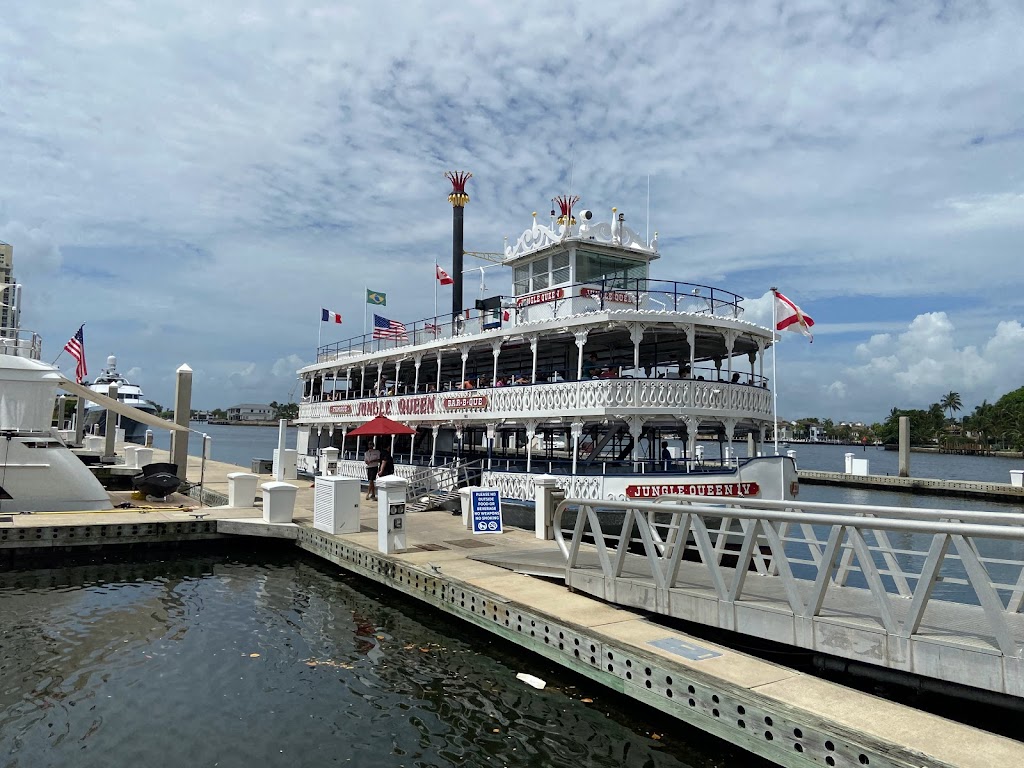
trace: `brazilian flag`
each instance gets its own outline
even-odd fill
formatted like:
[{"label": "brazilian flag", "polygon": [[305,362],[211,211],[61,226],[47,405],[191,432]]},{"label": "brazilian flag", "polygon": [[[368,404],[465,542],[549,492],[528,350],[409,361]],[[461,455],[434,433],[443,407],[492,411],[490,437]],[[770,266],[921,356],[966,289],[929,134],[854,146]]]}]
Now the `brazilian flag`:
[{"label": "brazilian flag", "polygon": [[371,305],[382,306],[386,306],[386,294],[381,292],[371,291],[367,288],[366,302]]}]

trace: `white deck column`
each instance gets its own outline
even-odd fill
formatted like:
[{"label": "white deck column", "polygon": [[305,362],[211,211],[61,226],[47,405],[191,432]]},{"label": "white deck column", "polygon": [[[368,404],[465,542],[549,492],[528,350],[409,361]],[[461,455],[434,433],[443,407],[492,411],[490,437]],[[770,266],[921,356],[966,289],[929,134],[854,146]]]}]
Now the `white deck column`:
[{"label": "white deck column", "polygon": [[723,336],[725,341],[728,358],[727,359],[727,381],[732,382],[732,374],[733,370],[732,363],[734,347],[738,332],[730,330],[723,331]]},{"label": "white deck column", "polygon": [[494,386],[497,380],[498,361],[502,342],[499,340],[494,340],[491,345],[493,360],[493,371],[491,381],[491,386]]},{"label": "white deck column", "polygon": [[685,325],[685,332],[689,349],[689,363],[690,377],[696,380],[696,374],[694,373],[695,361],[696,332],[694,324]]},{"label": "white deck column", "polygon": [[399,386],[399,377],[401,365],[401,359],[395,361],[395,384],[394,393],[395,395],[399,394],[398,388]]},{"label": "white deck column", "polygon": [[[415,448],[416,434],[411,435],[409,459],[409,464],[413,463],[414,450]],[[408,426],[414,429],[418,430],[420,424],[408,424]]]},{"label": "white deck column", "polygon": [[414,393],[418,394],[420,370],[421,367],[423,354],[418,352],[414,357],[414,367],[415,371],[414,376]]},{"label": "white deck column", "polygon": [[687,429],[687,470],[695,462],[696,456],[696,445],[700,422],[696,417],[689,417],[684,419]]},{"label": "white deck column", "polygon": [[377,369],[378,367],[375,388],[375,396],[378,396],[380,392],[384,361],[378,362]]},{"label": "white deck column", "polygon": [[634,376],[638,373],[640,365],[640,344],[642,340],[646,326],[639,323],[634,323],[630,325],[630,338],[634,347],[634,361],[633,365],[634,371]]},{"label": "white deck column", "polygon": [[572,474],[575,475],[577,471],[577,462],[579,451],[579,443],[583,428],[583,422],[579,421],[575,421],[571,423],[572,446]]},{"label": "white deck column", "polygon": [[[436,353],[436,357],[437,369],[436,378],[435,391],[440,392],[441,390],[441,368],[442,352],[439,348]],[[436,438],[436,431],[435,436]]]},{"label": "white deck column", "polygon": [[464,347],[461,351],[461,376],[459,385],[460,389],[466,380],[466,366],[469,354],[469,349]]},{"label": "white deck column", "polygon": [[581,330],[574,333],[577,350],[577,367],[576,380],[578,381],[582,380],[583,355],[583,351],[589,332],[586,330]]},{"label": "white deck column", "polygon": [[437,437],[440,427],[439,425],[434,425],[431,429],[432,433],[431,456],[431,466],[433,466],[435,462],[436,452],[436,443]]},{"label": "white deck column", "polygon": [[765,346],[764,339],[757,338],[759,365],[759,374],[762,386],[764,383],[764,368]]},{"label": "white deck column", "polygon": [[537,422],[533,420],[526,422],[527,452],[527,459],[526,472],[530,473],[532,465],[532,446],[533,440],[536,434],[536,430]]},{"label": "white deck column", "polygon": [[730,459],[734,459],[734,449],[733,442],[736,419],[727,417],[722,419],[725,431],[727,442],[727,454]]},{"label": "white deck column", "polygon": [[640,460],[640,448],[639,443],[643,428],[644,420],[638,416],[633,416],[627,418],[630,433],[633,440],[633,444],[631,454],[631,459],[634,463]]},{"label": "white deck column", "polygon": [[536,383],[537,367],[537,359],[538,337],[533,335],[530,339],[530,345],[532,357],[531,376],[531,383]]},{"label": "white deck column", "polygon": [[365,372],[366,368],[365,364],[360,366],[360,398],[365,397]]},{"label": "white deck column", "polygon": [[493,445],[496,433],[496,424],[492,423],[486,424],[486,437],[488,441],[488,450],[487,467],[489,471],[492,467]]},{"label": "white deck column", "polygon": [[755,380],[755,365],[757,358],[757,352],[749,352],[748,355],[748,359],[750,363],[750,383],[753,384]]}]

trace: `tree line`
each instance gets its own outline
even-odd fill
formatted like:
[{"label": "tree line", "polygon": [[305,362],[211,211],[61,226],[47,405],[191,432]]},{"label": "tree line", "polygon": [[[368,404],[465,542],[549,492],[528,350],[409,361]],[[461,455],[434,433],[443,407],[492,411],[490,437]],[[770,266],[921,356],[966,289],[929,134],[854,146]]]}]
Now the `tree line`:
[{"label": "tree line", "polygon": [[880,442],[894,445],[898,440],[900,416],[909,417],[910,443],[918,445],[939,445],[950,448],[974,446],[987,451],[1001,450],[1024,451],[1024,386],[1002,396],[994,404],[985,400],[959,421],[954,416],[964,409],[960,393],[951,391],[925,409],[902,409],[893,407],[885,421],[858,429],[848,425],[835,426],[831,420],[805,419],[797,420],[796,437],[806,436],[809,424],[818,424],[828,440]]}]

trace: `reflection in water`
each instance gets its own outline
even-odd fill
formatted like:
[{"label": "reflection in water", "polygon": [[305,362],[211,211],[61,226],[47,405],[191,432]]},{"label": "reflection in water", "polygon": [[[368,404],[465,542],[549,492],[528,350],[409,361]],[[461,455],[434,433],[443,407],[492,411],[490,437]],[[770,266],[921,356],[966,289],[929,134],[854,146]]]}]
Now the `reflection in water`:
[{"label": "reflection in water", "polygon": [[[395,595],[307,561],[262,553],[240,559],[198,557],[140,563],[22,571],[0,575],[0,767],[117,765],[174,766],[431,765],[662,766],[763,763],[644,708],[444,616],[405,603],[395,608]],[[520,670],[547,678],[550,687],[538,692],[514,679]]]}]

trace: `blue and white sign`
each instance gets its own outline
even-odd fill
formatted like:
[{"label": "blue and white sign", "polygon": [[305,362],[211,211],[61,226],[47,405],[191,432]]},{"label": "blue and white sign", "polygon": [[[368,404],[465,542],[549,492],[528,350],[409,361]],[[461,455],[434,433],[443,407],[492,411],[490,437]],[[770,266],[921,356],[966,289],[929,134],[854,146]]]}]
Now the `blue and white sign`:
[{"label": "blue and white sign", "polygon": [[499,492],[495,490],[471,491],[471,526],[474,534],[502,533],[502,522]]}]

